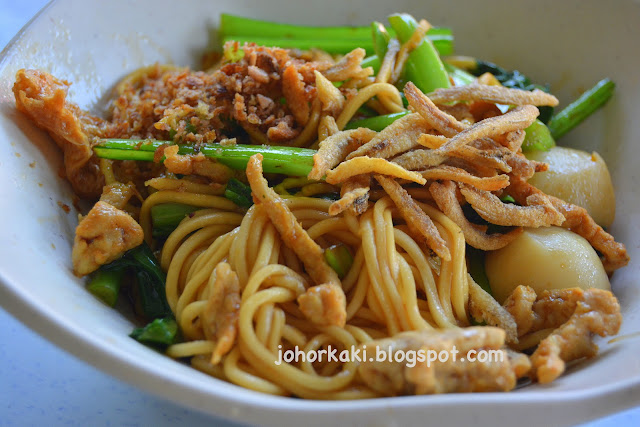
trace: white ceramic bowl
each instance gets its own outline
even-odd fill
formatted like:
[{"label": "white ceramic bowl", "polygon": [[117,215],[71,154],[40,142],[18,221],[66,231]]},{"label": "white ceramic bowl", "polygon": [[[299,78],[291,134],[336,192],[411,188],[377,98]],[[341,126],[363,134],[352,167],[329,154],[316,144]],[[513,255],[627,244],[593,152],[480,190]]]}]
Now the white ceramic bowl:
[{"label": "white ceramic bowl", "polygon": [[602,340],[599,357],[579,364],[550,386],[532,386],[507,394],[467,394],[394,398],[347,402],[319,402],[262,395],[212,378],[150,350],[127,337],[133,324],[92,297],[70,270],[70,243],[77,218],[64,212],[57,202],[71,204],[71,188],[59,177],[60,155],[48,136],[15,111],[11,88],[16,70],[24,67],[39,68],[74,82],[69,97],[83,107],[99,113],[109,90],[126,72],[159,61],[194,65],[207,44],[220,12],[305,24],[364,24],[397,11],[407,11],[441,25],[454,27],[458,52],[476,55],[525,72],[538,81],[551,83],[554,92],[565,103],[602,77],[609,76],[619,85],[615,96],[608,106],[571,134],[563,143],[599,151],[608,163],[617,189],[618,213],[612,232],[627,245],[632,260],[629,266],[615,274],[611,285],[620,300],[624,316],[622,335],[640,331],[639,245],[640,203],[637,193],[640,180],[635,160],[640,158],[640,59],[637,45],[640,40],[640,4],[636,1],[486,0],[482,2],[349,0],[287,1],[194,0],[170,3],[153,0],[90,2],[68,0],[49,5],[20,32],[0,57],[0,225],[0,304],[20,320],[56,344],[109,373],[153,393],[206,412],[246,422],[276,425],[477,425],[491,423],[513,425],[564,425],[586,420],[638,404],[640,392],[640,339],[628,339],[611,345]]}]

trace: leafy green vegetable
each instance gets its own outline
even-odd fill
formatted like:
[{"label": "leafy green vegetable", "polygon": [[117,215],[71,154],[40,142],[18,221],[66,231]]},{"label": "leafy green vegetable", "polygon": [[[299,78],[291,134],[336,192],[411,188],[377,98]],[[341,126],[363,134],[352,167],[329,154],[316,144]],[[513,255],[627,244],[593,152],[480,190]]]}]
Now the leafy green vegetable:
[{"label": "leafy green vegetable", "polygon": [[178,332],[178,325],[173,317],[156,318],[145,326],[141,328],[135,328],[129,336],[144,344],[156,348],[163,349],[177,342]]},{"label": "leafy green vegetable", "polygon": [[380,131],[385,128],[396,120],[410,113],[406,110],[405,112],[401,112],[384,115],[381,115],[363,119],[351,121],[345,127],[345,129],[355,129],[361,127],[369,128],[375,131]]},{"label": "leafy green vegetable", "polygon": [[122,280],[124,274],[124,270],[106,270],[102,268],[95,272],[88,284],[86,289],[95,296],[111,307],[115,306],[118,298]]},{"label": "leafy green vegetable", "polygon": [[324,254],[325,259],[329,265],[338,275],[340,279],[344,278],[349,271],[353,263],[353,257],[347,246],[341,244],[337,244],[325,249]]},{"label": "leafy green vegetable", "polygon": [[548,127],[539,120],[535,120],[525,131],[525,138],[522,147],[522,152],[541,151],[547,151],[556,145],[555,140],[554,140]]},{"label": "leafy green vegetable", "polygon": [[253,202],[251,189],[249,186],[234,178],[231,178],[227,183],[224,194],[224,198],[225,197],[233,202],[237,205],[244,208],[248,208],[252,206]]},{"label": "leafy green vegetable", "polygon": [[485,257],[485,252],[467,245],[467,260],[468,272],[479,286],[488,293],[492,295],[492,291],[490,285],[489,280],[486,274],[484,261]]},{"label": "leafy green vegetable", "polygon": [[157,237],[168,236],[179,224],[186,216],[200,209],[200,208],[188,205],[175,203],[165,203],[156,205],[151,208],[151,214],[153,229],[153,237]]},{"label": "leafy green vegetable", "polygon": [[150,248],[145,241],[139,246],[126,252],[122,257],[100,268],[106,271],[121,271],[127,269],[134,273],[136,280],[136,284],[133,290],[134,302],[136,307],[142,315],[148,319],[154,319],[172,315],[171,311],[166,298],[165,286],[166,276]]}]

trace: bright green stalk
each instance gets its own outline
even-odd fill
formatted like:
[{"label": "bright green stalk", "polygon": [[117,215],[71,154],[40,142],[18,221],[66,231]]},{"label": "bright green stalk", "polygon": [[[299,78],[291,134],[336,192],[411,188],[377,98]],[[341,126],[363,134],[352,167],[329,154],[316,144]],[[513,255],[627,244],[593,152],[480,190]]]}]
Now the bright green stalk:
[{"label": "bright green stalk", "polygon": [[577,99],[551,118],[548,124],[552,136],[557,140],[574,128],[606,103],[611,97],[615,88],[615,83],[607,78],[600,81],[593,87],[584,93]]},{"label": "bright green stalk", "polygon": [[90,293],[97,297],[108,305],[112,307],[116,304],[118,297],[122,279],[124,275],[124,270],[107,270],[102,268],[95,272],[88,284],[87,287]]},{"label": "bright green stalk", "polygon": [[293,39],[320,39],[329,40],[362,39],[370,38],[370,31],[368,27],[337,26],[329,27],[305,26],[278,23],[243,17],[223,13],[220,16],[220,25],[219,30],[222,38],[230,36],[248,36],[259,35],[266,38]]},{"label": "bright green stalk", "polygon": [[[450,87],[448,75],[440,58],[437,51],[429,38],[425,37],[421,43],[410,53],[409,58],[405,66],[405,75],[408,80],[413,82],[419,89],[425,93],[429,93],[438,88],[446,88]],[[405,14],[394,14],[389,17],[389,21],[392,27],[395,31],[401,43],[408,41],[418,27],[418,23],[411,15]]]},{"label": "bright green stalk", "polygon": [[451,78],[453,79],[455,86],[462,86],[474,83],[476,81],[476,77],[464,70],[460,68],[445,62],[443,65]]},{"label": "bright green stalk", "polygon": [[380,60],[383,60],[387,50],[388,44],[391,38],[387,30],[382,23],[375,21],[371,23],[371,29],[372,35],[373,45],[375,53]]},{"label": "bright green stalk", "polygon": [[403,112],[393,113],[392,114],[382,115],[364,119],[351,121],[346,125],[345,129],[355,129],[361,127],[368,128],[378,132],[385,128],[396,120],[409,114],[408,110]]},{"label": "bright green stalk", "polygon": [[[316,152],[315,150],[293,147],[250,145],[223,145],[216,143],[202,145],[199,151],[209,158],[217,160],[233,169],[244,170],[251,156],[259,153],[263,155],[263,167],[265,173],[280,173],[292,176],[307,176],[313,166],[313,156]],[[174,144],[169,141],[147,140],[142,141],[122,139],[102,139],[98,145],[94,146],[94,151],[98,157],[116,160],[127,160],[154,161],[154,151],[164,144]],[[195,150],[193,146],[182,145],[179,149],[179,154],[195,154]]]},{"label": "bright green stalk", "polygon": [[548,128],[544,123],[537,119],[525,130],[525,138],[522,147],[522,152],[541,151],[547,151],[556,145],[554,140]]},{"label": "bright green stalk", "polygon": [[261,46],[286,48],[303,50],[320,49],[331,54],[345,54],[359,47],[364,48],[368,55],[374,54],[373,43],[370,37],[365,39],[323,39],[317,38],[303,39],[271,38],[261,35],[250,35],[242,36],[236,35],[226,36],[222,39],[224,43],[231,41],[238,41],[241,45],[245,43],[255,43]]},{"label": "bright green stalk", "polygon": [[169,235],[179,224],[186,216],[198,210],[198,207],[176,203],[165,203],[156,205],[151,208],[151,213],[153,229],[153,236],[156,237]]}]

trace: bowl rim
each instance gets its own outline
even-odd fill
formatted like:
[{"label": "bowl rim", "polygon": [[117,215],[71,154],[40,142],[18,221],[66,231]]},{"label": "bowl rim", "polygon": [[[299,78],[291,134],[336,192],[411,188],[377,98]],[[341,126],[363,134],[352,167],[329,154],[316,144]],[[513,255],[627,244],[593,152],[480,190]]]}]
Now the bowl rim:
[{"label": "bowl rim", "polygon": [[[212,387],[204,388],[190,378],[180,378],[150,368],[139,360],[126,357],[126,353],[108,348],[101,339],[97,338],[44,304],[29,298],[28,292],[21,289],[19,281],[6,275],[0,263],[0,298],[3,308],[25,325],[56,346],[120,380],[156,396],[179,403],[196,410],[236,420],[221,409],[227,404],[240,405],[238,411],[247,409],[268,411],[267,421],[275,425],[280,421],[284,422],[283,415],[319,415],[329,410],[346,414],[369,410],[385,411],[419,406],[449,408],[465,404],[471,412],[482,406],[494,403],[523,405],[532,416],[542,409],[549,410],[554,407],[570,404],[575,412],[586,409],[595,401],[608,402],[607,410],[585,416],[576,416],[572,421],[585,421],[637,405],[638,401],[628,397],[640,394],[640,375],[613,383],[600,384],[585,390],[572,390],[556,391],[544,387],[534,391],[521,390],[514,393],[464,393],[424,396],[407,396],[346,401],[330,401],[295,399],[289,397],[273,396],[250,390],[207,376],[207,380],[211,381]],[[67,1],[51,0],[30,19],[0,52],[0,68],[4,67],[18,41],[27,34],[33,24],[46,16],[53,6]],[[224,393],[215,388],[216,381],[237,388],[238,393]],[[141,373],[147,374],[148,379],[142,383],[134,378]],[[211,411],[211,402],[207,399],[216,398],[218,411]],[[180,393],[168,392],[166,383],[178,389]],[[309,425],[316,425],[316,421],[310,420]],[[247,420],[239,415],[238,420]],[[253,421],[262,420],[253,416]]]}]

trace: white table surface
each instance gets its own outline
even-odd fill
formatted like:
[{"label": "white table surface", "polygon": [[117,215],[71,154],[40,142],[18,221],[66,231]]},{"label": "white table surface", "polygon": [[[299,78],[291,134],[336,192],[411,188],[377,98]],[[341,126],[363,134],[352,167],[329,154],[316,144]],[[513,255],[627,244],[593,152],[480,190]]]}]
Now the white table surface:
[{"label": "white table surface", "polygon": [[[199,426],[237,426],[241,425],[193,411],[151,395],[105,374],[53,345],[24,326],[4,310],[0,309],[0,426],[139,426],[171,426],[176,425]],[[5,46],[24,24],[45,4],[48,0],[0,0],[0,47]],[[640,426],[640,407],[585,424],[581,427],[607,427]]]}]

